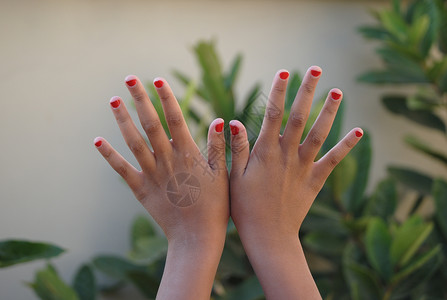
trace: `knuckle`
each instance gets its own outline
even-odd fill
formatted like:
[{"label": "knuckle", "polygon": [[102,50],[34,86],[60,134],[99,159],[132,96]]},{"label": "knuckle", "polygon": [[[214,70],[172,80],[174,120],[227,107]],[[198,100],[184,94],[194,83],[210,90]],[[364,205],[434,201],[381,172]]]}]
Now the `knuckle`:
[{"label": "knuckle", "polygon": [[142,121],[142,127],[145,132],[149,135],[150,135],[159,131],[161,131],[160,130],[162,126],[160,121],[152,121],[148,120],[146,121]]},{"label": "knuckle", "polygon": [[332,115],[336,114],[336,109],[333,105],[327,104],[325,106],[324,104],[323,110],[322,112],[327,114]]},{"label": "knuckle", "polygon": [[144,94],[145,93],[137,92],[134,95],[133,93],[133,97],[135,101],[136,102],[143,102],[146,98]]},{"label": "knuckle", "polygon": [[306,119],[304,115],[305,114],[293,112],[291,118],[291,124],[296,127],[300,127],[298,128],[304,127],[306,123]]},{"label": "knuckle", "polygon": [[276,84],[273,88],[273,90],[272,88],[273,93],[281,94],[285,93],[286,89],[284,88],[286,87],[280,84]]},{"label": "knuckle", "polygon": [[274,106],[269,106],[271,107],[267,107],[266,114],[266,118],[270,121],[276,121],[281,119],[281,115],[282,115],[281,111],[278,107]]},{"label": "knuckle", "polygon": [[170,101],[171,95],[168,93],[161,93],[161,95],[159,95],[159,97],[161,101],[161,102]]},{"label": "knuckle", "polygon": [[246,140],[242,142],[237,142],[233,144],[232,143],[231,150],[232,154],[236,154],[235,155],[239,154],[244,151],[248,146],[249,148],[249,144],[247,140]]},{"label": "knuckle", "polygon": [[126,167],[122,164],[119,165],[115,168],[117,169],[115,169],[118,174],[124,179],[126,179],[128,176],[128,171]]},{"label": "knuckle", "polygon": [[224,151],[226,146],[224,143],[220,143],[221,142],[217,143],[209,143],[209,150],[216,152],[214,153],[219,153]]},{"label": "knuckle", "polygon": [[319,134],[315,133],[314,133],[312,134],[311,134],[310,138],[310,142],[312,146],[318,147],[322,145],[323,143],[323,139]]},{"label": "knuckle", "polygon": [[145,152],[147,146],[145,141],[143,140],[137,140],[129,144],[129,147],[131,151],[135,154],[141,154]]},{"label": "knuckle", "polygon": [[175,114],[167,116],[166,117],[166,121],[169,127],[173,128],[178,127],[180,127],[182,124],[182,116],[179,114]]},{"label": "knuckle", "polygon": [[349,139],[347,139],[344,144],[345,144],[345,146],[350,149],[351,149],[355,146],[355,142],[353,140]]},{"label": "knuckle", "polygon": [[106,160],[110,159],[110,158],[112,154],[112,150],[110,149],[106,151],[104,151],[103,155]]},{"label": "knuckle", "polygon": [[340,162],[340,160],[338,156],[336,155],[334,155],[329,158],[329,164],[332,169],[336,167]]}]

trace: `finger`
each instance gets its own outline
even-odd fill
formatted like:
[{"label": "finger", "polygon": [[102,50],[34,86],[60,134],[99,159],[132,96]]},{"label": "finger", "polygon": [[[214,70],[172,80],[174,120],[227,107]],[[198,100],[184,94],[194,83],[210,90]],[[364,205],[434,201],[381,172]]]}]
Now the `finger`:
[{"label": "finger", "polygon": [[306,161],[314,161],[315,158],[324,142],[329,134],[331,128],[343,96],[341,90],[337,89],[332,89],[329,93],[324,104],[322,109],[318,117],[312,127],[309,133],[301,146],[299,146],[299,150],[300,158]]},{"label": "finger", "polygon": [[100,137],[94,138],[94,143],[97,149],[100,153],[114,170],[123,178],[132,190],[136,195],[141,186],[141,173],[136,169],[119,154],[106,140]]},{"label": "finger", "polygon": [[249,144],[246,130],[244,126],[241,122],[236,120],[233,120],[229,123],[231,131],[231,140],[232,162],[232,166],[230,175],[233,179],[244,174],[248,162],[249,156]]},{"label": "finger", "polygon": [[211,123],[209,128],[208,135],[208,162],[211,168],[211,169],[220,171],[221,170],[226,170],[225,148],[226,146],[224,134],[223,130],[224,128],[224,119],[218,118]]},{"label": "finger", "polygon": [[165,116],[166,121],[173,141],[174,147],[183,147],[192,143],[194,143],[187,126],[185,121],[180,107],[171,89],[165,79],[157,78],[153,81],[155,86],[161,102]]},{"label": "finger", "polygon": [[314,95],[315,89],[322,72],[321,68],[317,66],[312,66],[307,71],[304,77],[291,108],[289,118],[284,131],[282,140],[284,145],[293,151],[296,151],[300,143],[301,139],[310,111]]},{"label": "finger", "polygon": [[145,90],[144,86],[138,78],[134,75],[130,75],[125,78],[126,85],[134,100],[139,119],[143,129],[147,135],[154,151],[157,158],[158,157],[164,155],[171,149],[171,145],[160,121],[158,114]]},{"label": "finger", "polygon": [[286,93],[287,85],[289,74],[286,70],[279,70],[276,74],[273,80],[272,87],[269,96],[263,121],[258,140],[262,143],[263,140],[269,143],[275,140],[279,140],[279,136],[281,127],[284,110],[285,95]]},{"label": "finger", "polygon": [[315,178],[320,182],[324,182],[333,170],[352,149],[359,142],[363,135],[363,130],[360,128],[354,128],[335,146],[318,161],[315,164],[313,172]]},{"label": "finger", "polygon": [[121,98],[116,96],[111,98],[110,105],[122,134],[129,148],[132,152],[140,165],[143,171],[147,171],[150,172],[155,165],[155,159],[146,142],[136,127],[129,114]]}]

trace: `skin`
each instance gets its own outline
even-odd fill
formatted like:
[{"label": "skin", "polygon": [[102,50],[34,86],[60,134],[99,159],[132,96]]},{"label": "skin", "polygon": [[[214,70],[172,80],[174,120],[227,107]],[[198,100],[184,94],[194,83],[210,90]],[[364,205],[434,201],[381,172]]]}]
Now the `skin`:
[{"label": "skin", "polygon": [[349,152],[360,139],[359,135],[363,133],[360,128],[353,129],[339,143],[317,162],[313,161],[329,133],[342,97],[337,100],[332,98],[332,92],[342,95],[340,89],[331,89],[321,112],[303,143],[299,144],[309,114],[316,85],[321,75],[313,76],[311,70],[322,72],[319,67],[314,66],[307,71],[291,109],[290,116],[282,137],[280,133],[287,83],[287,79],[281,79],[279,74],[285,70],[279,71],[274,78],[260,134],[251,152],[248,147],[247,134],[243,125],[238,121],[231,121],[230,126],[239,128],[238,133],[232,136],[232,166],[230,178],[231,214],[247,254],[264,290],[267,299],[322,299],[307,265],[298,236],[300,227],[314,200],[332,170]]},{"label": "skin", "polygon": [[[281,79],[279,70],[274,79],[260,135],[251,153],[248,145],[246,129],[239,121],[231,121],[230,126],[239,130],[231,136],[232,166],[229,180],[225,162],[225,141],[223,132],[216,132],[216,125],[224,123],[222,119],[216,119],[210,125],[208,136],[208,160],[203,157],[191,136],[174,95],[164,79],[158,78],[153,82],[162,82],[163,86],[156,89],[161,101],[172,139],[168,140],[157,114],[139,79],[132,75],[126,78],[126,85],[134,99],[140,122],[149,140],[153,150],[147,144],[130,117],[122,100],[118,96],[111,99],[111,107],[123,136],[141,167],[141,171],[133,167],[102,137],[95,138],[95,146],[115,171],[123,177],[137,198],[163,230],[169,242],[166,264],[157,299],[209,299],[214,278],[224,245],[226,229],[230,213],[230,193],[231,197],[231,214],[246,251],[268,299],[322,299],[308,268],[298,236],[301,224],[316,196],[334,167],[343,159],[361,138],[355,134],[363,131],[357,127],[316,163],[315,158],[331,127],[341,99],[336,100],[331,97],[332,92],[343,94],[337,89],[331,90],[323,109],[305,141],[299,144],[309,114],[314,92],[319,76],[312,76],[311,70],[321,71],[320,67],[311,67],[306,74],[292,106],[290,118],[283,135],[280,135],[287,79]],[[183,207],[174,204],[168,196],[169,184],[180,173],[196,178],[200,186],[200,194],[193,204]],[[128,83],[135,79],[135,86]]]},{"label": "skin", "polygon": [[[161,101],[172,139],[169,140],[162,127],[158,116],[140,80],[135,76],[127,76],[126,83],[135,78],[136,84],[132,86],[126,84],[134,100],[141,124],[150,141],[153,151],[149,147],[133,122],[122,100],[118,97],[113,97],[110,102],[121,101],[117,108],[110,106],[125,140],[141,167],[141,172],[127,162],[104,138],[98,137],[95,142],[101,141],[101,145],[97,148],[114,170],[123,177],[137,198],[160,226],[168,239],[168,253],[164,272],[157,299],[209,299],[214,278],[224,245],[226,230],[229,217],[229,183],[225,160],[225,143],[223,132],[216,132],[215,128],[217,124],[223,123],[223,119],[217,119],[211,122],[208,139],[208,161],[201,153],[190,134],[177,101],[166,81],[160,78],[155,79],[163,81],[163,86],[156,89]],[[200,182],[200,195],[194,204],[184,207],[175,206],[168,198],[167,187],[169,181],[178,173],[190,174]]]}]

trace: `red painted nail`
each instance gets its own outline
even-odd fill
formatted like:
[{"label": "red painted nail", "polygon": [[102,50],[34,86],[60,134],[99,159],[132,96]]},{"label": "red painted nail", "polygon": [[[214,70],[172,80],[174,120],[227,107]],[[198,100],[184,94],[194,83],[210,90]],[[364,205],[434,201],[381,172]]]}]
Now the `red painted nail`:
[{"label": "red painted nail", "polygon": [[279,76],[280,76],[281,79],[285,80],[289,77],[289,73],[286,71],[282,72],[281,72]]},{"label": "red painted nail", "polygon": [[126,80],[127,85],[131,87],[134,87],[132,86],[136,85],[137,81],[136,79],[132,79],[127,81]]},{"label": "red painted nail", "polygon": [[216,132],[221,132],[223,131],[224,123],[224,122],[217,124],[215,127]]},{"label": "red painted nail", "polygon": [[332,92],[331,95],[334,100],[338,100],[340,99],[342,95],[341,94],[336,92]]},{"label": "red painted nail", "polygon": [[357,137],[362,137],[363,135],[363,133],[361,131],[357,130],[356,129],[355,133]]},{"label": "red painted nail", "polygon": [[232,133],[232,135],[237,135],[239,132],[239,128],[235,126],[230,124],[230,128]]},{"label": "red painted nail", "polygon": [[322,71],[315,70],[311,70],[311,72],[312,76],[316,77],[320,76],[321,72]]},{"label": "red painted nail", "polygon": [[164,84],[162,80],[156,80],[155,82],[154,80],[154,84],[157,88],[161,88],[163,85]]},{"label": "red painted nail", "polygon": [[110,105],[114,108],[116,108],[120,106],[120,100],[118,99],[116,99],[112,101],[111,100]]},{"label": "red painted nail", "polygon": [[99,140],[95,142],[95,146],[98,147],[100,147],[102,145],[102,141],[100,140]]}]

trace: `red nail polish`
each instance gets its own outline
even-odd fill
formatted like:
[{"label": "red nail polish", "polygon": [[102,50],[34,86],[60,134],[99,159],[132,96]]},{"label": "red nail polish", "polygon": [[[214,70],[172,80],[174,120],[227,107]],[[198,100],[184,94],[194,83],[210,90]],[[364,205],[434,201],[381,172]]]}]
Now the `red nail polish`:
[{"label": "red nail polish", "polygon": [[99,140],[95,142],[95,146],[98,147],[100,147],[102,145],[102,141],[100,140]]},{"label": "red nail polish", "polygon": [[230,124],[230,128],[232,133],[232,135],[237,135],[239,132],[239,128],[235,126]]},{"label": "red nail polish", "polygon": [[315,70],[311,70],[311,72],[312,76],[316,77],[320,76],[321,72],[322,71]]},{"label": "red nail polish", "polygon": [[355,133],[357,137],[362,137],[363,135],[363,133],[361,131],[357,130],[356,129]]},{"label": "red nail polish", "polygon": [[110,105],[114,108],[116,108],[120,106],[120,100],[118,99],[116,99],[112,101],[111,100]]},{"label": "red nail polish", "polygon": [[136,79],[132,79],[127,81],[126,80],[127,85],[131,87],[134,87],[132,86],[136,85],[137,81]]},{"label": "red nail polish", "polygon": [[164,84],[162,80],[156,80],[155,82],[154,80],[154,84],[157,88],[161,88],[163,85]]},{"label": "red nail polish", "polygon": [[281,72],[279,76],[280,76],[281,79],[285,80],[289,77],[289,73],[285,71],[283,72]]},{"label": "red nail polish", "polygon": [[216,132],[221,132],[223,131],[224,123],[224,122],[217,124],[215,127]]},{"label": "red nail polish", "polygon": [[342,95],[341,94],[336,92],[332,92],[331,95],[334,100],[338,100],[340,99]]}]

